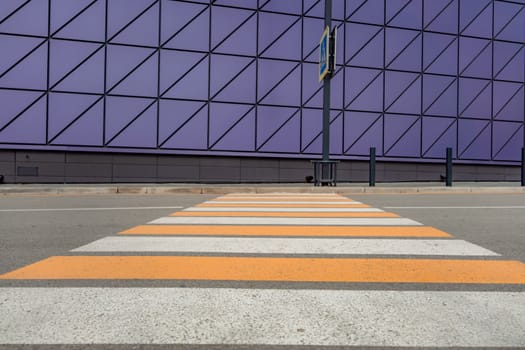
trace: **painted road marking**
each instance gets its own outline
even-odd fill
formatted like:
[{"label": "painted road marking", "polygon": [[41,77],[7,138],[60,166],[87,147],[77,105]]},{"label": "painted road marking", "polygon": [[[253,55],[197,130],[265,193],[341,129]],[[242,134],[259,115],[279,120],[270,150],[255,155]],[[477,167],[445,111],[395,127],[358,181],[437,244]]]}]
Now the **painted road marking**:
[{"label": "painted road marking", "polygon": [[204,203],[195,205],[195,207],[218,207],[241,208],[304,208],[370,208],[370,206],[363,204],[316,204],[312,203],[304,204],[269,204],[265,203],[251,204],[233,204],[226,202],[216,203],[212,203],[206,202]]},{"label": "painted road marking", "polygon": [[184,208],[181,206],[166,206],[162,207],[117,207],[95,208],[55,208],[33,209],[0,209],[0,212],[43,212],[64,211],[97,211],[120,210],[146,210],[169,209],[177,209]]},{"label": "painted road marking", "polygon": [[244,201],[239,201],[235,200],[229,201],[222,201],[214,200],[203,202],[206,204],[305,204],[309,205],[314,204],[319,205],[319,204],[323,205],[334,204],[363,204],[360,202],[347,200],[335,201],[276,201],[272,199],[270,200]]},{"label": "painted road marking", "polygon": [[111,237],[103,238],[70,251],[75,252],[162,252],[227,253],[250,254],[324,254],[371,255],[418,255],[441,256],[498,256],[498,254],[474,244],[461,240],[386,239],[354,239],[292,238],[200,237]]},{"label": "painted road marking", "polygon": [[518,261],[419,259],[311,258],[230,257],[157,256],[54,256],[2,275],[0,279],[121,279],[160,280],[168,279],[183,280],[261,281],[298,282],[345,282],[382,283],[455,283],[478,284],[525,284],[525,264]]},{"label": "painted road marking", "polygon": [[404,206],[390,206],[384,208],[395,209],[525,209],[525,206],[420,206],[416,207]]},{"label": "painted road marking", "polygon": [[408,226],[423,225],[413,220],[404,218],[310,218],[287,218],[267,217],[263,218],[251,217],[164,217],[148,222],[152,224],[195,224],[240,225],[306,225],[319,226],[323,225],[346,226]]},{"label": "painted road marking", "polygon": [[514,292],[414,291],[243,289],[219,288],[0,288],[0,326],[3,344],[209,344],[275,345],[350,346],[398,346],[414,348],[433,347],[470,347],[474,348],[497,347],[522,347],[525,342],[524,330],[525,326],[525,293]]},{"label": "painted road marking", "polygon": [[173,217],[279,217],[302,218],[302,217],[309,218],[343,218],[347,217],[354,218],[395,218],[400,217],[396,214],[385,212],[240,212],[236,211],[234,212],[224,211],[216,212],[208,211],[202,212],[181,211],[170,214]]},{"label": "painted road marking", "polygon": [[258,226],[254,225],[240,226],[216,225],[140,225],[121,232],[119,234],[132,235],[204,235],[237,236],[301,236],[305,237],[312,236],[355,237],[451,237],[451,235],[435,228],[425,226],[385,227],[381,226],[377,227],[370,226],[364,227],[348,226]]},{"label": "painted road marking", "polygon": [[383,210],[375,208],[307,208],[309,207],[301,208],[278,208],[251,208],[243,207],[245,208],[216,207],[191,207],[184,209],[184,212],[277,212],[288,213],[292,212],[315,213],[329,212],[334,213],[351,212],[358,213],[383,212]]},{"label": "painted road marking", "polygon": [[249,200],[266,201],[268,200],[273,201],[280,200],[278,201],[295,200],[299,200],[304,201],[308,200],[327,201],[352,201],[346,197],[340,196],[272,196],[268,197],[252,196],[222,196],[213,200],[220,201],[230,201]]}]

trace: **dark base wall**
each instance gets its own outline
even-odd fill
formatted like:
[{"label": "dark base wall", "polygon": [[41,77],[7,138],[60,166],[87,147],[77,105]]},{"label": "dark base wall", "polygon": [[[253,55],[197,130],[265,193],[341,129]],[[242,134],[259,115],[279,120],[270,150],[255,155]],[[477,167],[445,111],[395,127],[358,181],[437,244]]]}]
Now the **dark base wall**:
[{"label": "dark base wall", "polygon": [[[208,183],[305,182],[305,177],[314,174],[310,160],[292,159],[187,156],[178,156],[92,153],[19,151],[3,150],[0,154],[0,175],[4,176],[4,183],[89,183],[162,182],[193,182]],[[441,181],[440,175],[445,175],[445,166],[440,164],[377,162],[377,182],[424,181]],[[520,166],[454,165],[454,181],[520,181]],[[368,182],[368,163],[363,161],[345,161],[338,164],[338,182]]]}]

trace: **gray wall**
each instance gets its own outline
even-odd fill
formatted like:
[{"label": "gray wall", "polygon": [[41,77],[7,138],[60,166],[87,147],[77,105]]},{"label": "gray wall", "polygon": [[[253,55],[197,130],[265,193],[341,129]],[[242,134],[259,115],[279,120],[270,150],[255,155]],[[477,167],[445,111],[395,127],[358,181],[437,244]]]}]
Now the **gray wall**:
[{"label": "gray wall", "polygon": [[[2,150],[0,154],[0,175],[4,175],[4,183],[89,183],[168,182],[235,183],[244,182],[304,182],[306,176],[313,175],[313,169],[309,160],[296,159],[220,157],[155,155],[111,153],[106,154],[94,153]],[[440,176],[445,174],[444,164],[434,164],[377,162],[377,182],[420,181],[440,181]],[[454,181],[520,181],[520,166],[460,165],[454,165]],[[368,163],[364,161],[342,161],[338,168],[338,182],[368,182]]]}]

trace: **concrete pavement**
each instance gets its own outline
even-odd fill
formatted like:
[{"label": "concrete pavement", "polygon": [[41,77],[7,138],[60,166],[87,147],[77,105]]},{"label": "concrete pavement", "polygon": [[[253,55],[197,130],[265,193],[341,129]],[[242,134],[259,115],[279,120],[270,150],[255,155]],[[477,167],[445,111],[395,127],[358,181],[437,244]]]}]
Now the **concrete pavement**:
[{"label": "concrete pavement", "polygon": [[370,187],[365,183],[340,183],[335,187],[316,187],[311,184],[302,183],[262,184],[149,184],[4,184],[0,184],[0,195],[95,195],[126,194],[202,194],[215,195],[233,193],[277,193],[281,192],[292,193],[336,193],[344,195],[365,193],[376,194],[408,194],[421,193],[425,194],[440,193],[525,193],[525,187],[521,187],[519,182],[457,182],[451,187],[446,187],[444,183],[416,182],[414,183],[381,183],[374,187]]},{"label": "concrete pavement", "polygon": [[[192,204],[172,214],[94,241],[3,274],[0,279],[7,286],[0,289],[0,312],[6,316],[0,322],[0,344],[170,344],[232,346],[322,346],[503,347],[524,346],[525,308],[525,264],[485,247],[395,213],[387,213],[384,203],[380,209],[368,207],[366,199],[377,200],[376,195],[364,194],[357,201],[330,194],[280,194],[229,195],[213,198],[195,196],[207,201]],[[511,212],[519,213],[523,196],[478,195],[475,204],[485,204],[485,210],[500,210],[496,204],[506,204]],[[337,210],[329,213],[339,220],[337,226],[312,225],[313,208],[342,208],[368,208],[377,210],[350,212]],[[448,196],[421,195],[411,196],[413,203],[400,211],[428,210],[417,201],[446,207]],[[472,210],[464,205],[472,197],[450,194],[456,197],[454,210]],[[260,223],[235,221],[239,219],[258,219],[245,214],[267,214]],[[340,218],[349,213],[363,215],[372,213],[381,215],[370,218]],[[192,224],[164,222],[171,218],[192,218]],[[355,219],[365,219],[367,226],[349,226],[345,224]],[[392,215],[404,220],[393,226],[387,225]],[[187,286],[172,287],[162,281],[179,281]],[[274,219],[295,220],[281,227]],[[387,206],[401,207],[393,195]],[[12,198],[15,202],[34,201],[26,197]],[[26,283],[25,288],[8,285],[17,281]],[[207,218],[221,218],[221,224],[207,222]],[[121,280],[118,288],[110,287],[114,280]],[[90,286],[82,285],[83,281],[92,281]],[[132,285],[141,280],[140,288]],[[173,201],[180,196],[167,196]],[[275,208],[287,209],[276,213]],[[239,287],[241,281],[249,284]]]}]

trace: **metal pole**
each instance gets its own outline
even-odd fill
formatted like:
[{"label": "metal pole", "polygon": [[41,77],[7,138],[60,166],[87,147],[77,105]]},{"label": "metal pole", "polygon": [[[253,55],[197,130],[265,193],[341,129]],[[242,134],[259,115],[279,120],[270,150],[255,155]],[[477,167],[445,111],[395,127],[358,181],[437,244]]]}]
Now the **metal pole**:
[{"label": "metal pole", "polygon": [[[329,153],[330,143],[329,139],[330,117],[330,76],[329,74],[324,78],[323,87],[323,128],[323,161],[329,161]],[[325,27],[331,28],[332,2],[332,0],[325,0]]]},{"label": "metal pole", "polygon": [[376,148],[371,146],[370,150],[370,154],[369,173],[369,184],[370,188],[375,186],[376,178]]},{"label": "metal pole", "polygon": [[448,187],[452,186],[452,148],[448,147],[450,148],[446,148],[446,186],[448,186]]},{"label": "metal pole", "polygon": [[521,157],[521,186],[525,186],[525,148],[522,148]]}]

